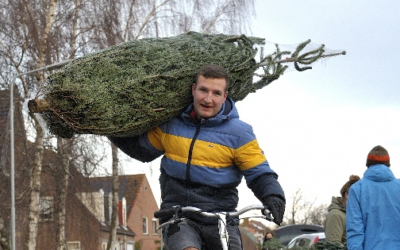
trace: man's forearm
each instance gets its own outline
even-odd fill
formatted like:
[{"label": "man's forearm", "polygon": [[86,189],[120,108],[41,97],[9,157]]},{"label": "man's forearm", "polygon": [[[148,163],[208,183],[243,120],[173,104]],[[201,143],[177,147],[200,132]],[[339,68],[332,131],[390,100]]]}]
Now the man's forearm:
[{"label": "man's forearm", "polygon": [[140,144],[139,136],[125,137],[116,137],[108,136],[108,139],[116,146],[122,151],[130,157],[143,162],[149,162],[153,160],[158,157],[146,151]]}]

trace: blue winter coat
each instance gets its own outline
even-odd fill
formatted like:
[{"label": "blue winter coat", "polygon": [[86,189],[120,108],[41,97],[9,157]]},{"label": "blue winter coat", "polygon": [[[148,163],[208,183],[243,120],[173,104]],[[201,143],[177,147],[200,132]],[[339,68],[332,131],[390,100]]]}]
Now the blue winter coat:
[{"label": "blue winter coat", "polygon": [[277,175],[270,167],[262,151],[259,146],[251,126],[241,121],[233,101],[228,97],[220,112],[214,117],[201,122],[193,118],[190,114],[193,109],[192,104],[179,116],[157,127],[138,137],[124,138],[110,137],[112,142],[128,155],[141,161],[150,161],[162,155],[160,180],[162,200],[161,208],[168,208],[174,205],[195,206],[207,211],[234,211],[238,203],[238,196],[237,187],[244,176],[249,187],[260,200],[264,201],[267,196],[273,195],[285,200],[284,193],[277,179]]},{"label": "blue winter coat", "polygon": [[363,178],[351,186],[346,207],[346,220],[347,246],[349,250],[391,250],[400,249],[400,181],[395,178],[391,170],[385,165],[380,164],[370,166],[366,171]]}]

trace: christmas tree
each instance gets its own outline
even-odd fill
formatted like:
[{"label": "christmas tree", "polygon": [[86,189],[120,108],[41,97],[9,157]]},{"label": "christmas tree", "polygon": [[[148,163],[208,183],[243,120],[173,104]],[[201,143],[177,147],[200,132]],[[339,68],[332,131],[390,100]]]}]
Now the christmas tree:
[{"label": "christmas tree", "polygon": [[[230,77],[229,95],[235,102],[244,99],[248,94],[264,87],[280,77],[291,62],[298,71],[309,69],[311,64],[319,59],[344,54],[344,52],[329,54],[325,54],[324,44],[313,50],[305,51],[304,48],[309,44],[310,40],[298,45],[294,52],[280,50],[277,44],[274,53],[264,56],[260,49],[265,42],[263,38],[219,34],[214,35],[190,32],[178,36],[155,39],[142,39],[124,43],[73,60],[63,68],[48,77],[41,88],[42,98],[30,100],[28,106],[31,112],[41,113],[52,133],[63,138],[69,138],[76,134],[91,134],[121,136],[137,135],[178,115],[191,101],[191,85],[194,81],[198,69],[207,64],[217,64],[227,69]],[[255,59],[259,55],[259,60]]]}]

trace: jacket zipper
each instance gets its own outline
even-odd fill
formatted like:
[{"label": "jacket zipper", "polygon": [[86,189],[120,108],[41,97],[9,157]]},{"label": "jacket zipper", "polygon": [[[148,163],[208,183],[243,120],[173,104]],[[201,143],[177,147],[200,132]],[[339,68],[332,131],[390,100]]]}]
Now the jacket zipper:
[{"label": "jacket zipper", "polygon": [[195,142],[200,131],[200,123],[197,123],[196,126],[196,130],[191,142],[188,155],[188,158],[186,170],[186,182],[189,187],[190,181],[191,183],[190,171],[191,165],[191,161],[194,145]]}]

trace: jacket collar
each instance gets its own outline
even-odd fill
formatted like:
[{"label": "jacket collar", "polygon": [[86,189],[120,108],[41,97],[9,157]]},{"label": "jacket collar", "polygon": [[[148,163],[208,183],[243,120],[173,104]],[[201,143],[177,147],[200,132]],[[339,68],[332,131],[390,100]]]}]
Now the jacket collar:
[{"label": "jacket collar", "polygon": [[192,102],[181,115],[181,117],[184,121],[185,123],[189,124],[193,124],[200,123],[205,126],[210,127],[212,127],[220,124],[227,120],[234,118],[238,118],[239,116],[233,100],[229,97],[228,96],[225,102],[222,106],[221,111],[215,116],[211,118],[207,119],[202,119],[200,122],[196,117],[194,109],[193,104]]}]

